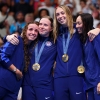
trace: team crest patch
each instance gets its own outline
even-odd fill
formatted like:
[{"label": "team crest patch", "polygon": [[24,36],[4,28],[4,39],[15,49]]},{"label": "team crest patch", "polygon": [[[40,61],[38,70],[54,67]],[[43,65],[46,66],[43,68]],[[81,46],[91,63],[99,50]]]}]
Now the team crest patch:
[{"label": "team crest patch", "polygon": [[51,46],[53,44],[49,41],[47,41],[46,44],[46,46]]}]

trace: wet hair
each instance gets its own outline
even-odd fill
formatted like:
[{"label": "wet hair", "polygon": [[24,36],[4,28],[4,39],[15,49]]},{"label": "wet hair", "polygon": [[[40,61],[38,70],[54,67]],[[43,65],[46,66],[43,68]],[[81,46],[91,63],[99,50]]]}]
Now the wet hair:
[{"label": "wet hair", "polygon": [[55,41],[56,39],[59,34],[60,25],[61,26],[63,26],[59,24],[61,23],[58,23],[56,16],[56,12],[57,8],[62,8],[63,10],[66,14],[66,18],[68,22],[67,21],[66,26],[68,26],[68,29],[72,37],[73,33],[73,19],[70,9],[65,5],[60,5],[62,6],[58,6],[55,10],[54,15],[54,19],[53,26],[54,24],[53,32]]},{"label": "wet hair", "polygon": [[83,25],[82,30],[82,34],[80,34],[80,38],[83,44],[84,43],[85,43],[88,37],[87,33],[92,29],[93,29],[93,18],[91,14],[87,13],[81,13],[83,14],[79,14],[79,15],[81,18]]},{"label": "wet hair", "polygon": [[[29,51],[28,38],[27,39],[26,34],[29,24],[36,24],[38,27],[39,23],[37,22],[32,22],[28,23],[25,27],[22,32],[22,36],[24,44],[24,60],[25,58],[24,62],[25,66],[24,68],[24,72],[27,72],[30,61],[31,57],[31,53],[30,55]],[[32,44],[34,44],[32,49],[34,49],[35,46],[38,40],[38,38],[36,39],[32,42],[31,42],[30,46]]]}]

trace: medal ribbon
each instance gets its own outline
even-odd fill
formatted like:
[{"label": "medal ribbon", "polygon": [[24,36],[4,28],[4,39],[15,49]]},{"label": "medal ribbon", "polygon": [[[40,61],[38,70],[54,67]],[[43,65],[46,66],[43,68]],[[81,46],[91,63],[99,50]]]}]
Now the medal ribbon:
[{"label": "medal ribbon", "polygon": [[48,40],[46,39],[42,44],[41,48],[40,49],[39,54],[38,51],[38,42],[35,48],[35,63],[38,63],[40,59],[42,53],[46,42]]},{"label": "medal ribbon", "polygon": [[63,41],[63,53],[66,54],[68,50],[69,43],[70,39],[70,33],[68,32],[67,42],[65,39],[65,35],[64,34],[62,35]]}]

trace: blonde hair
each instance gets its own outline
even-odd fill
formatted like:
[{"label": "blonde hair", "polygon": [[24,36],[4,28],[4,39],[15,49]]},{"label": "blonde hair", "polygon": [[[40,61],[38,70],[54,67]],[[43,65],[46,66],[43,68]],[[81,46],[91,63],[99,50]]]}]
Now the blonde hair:
[{"label": "blonde hair", "polygon": [[72,38],[73,33],[74,29],[73,31],[73,19],[70,9],[65,5],[60,5],[62,6],[59,6],[55,9],[54,16],[53,26],[54,25],[53,31],[55,42],[57,38],[59,31],[58,33],[60,26],[60,25],[57,20],[56,15],[56,9],[58,8],[62,8],[66,14],[66,17],[67,21],[66,26],[68,26],[69,31],[71,35]]}]

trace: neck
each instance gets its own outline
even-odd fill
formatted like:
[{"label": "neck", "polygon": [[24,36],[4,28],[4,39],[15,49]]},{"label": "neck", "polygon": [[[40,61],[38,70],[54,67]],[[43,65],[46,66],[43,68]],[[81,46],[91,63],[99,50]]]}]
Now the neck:
[{"label": "neck", "polygon": [[39,34],[43,37],[49,37],[49,34],[51,33],[47,33],[43,34]]}]

